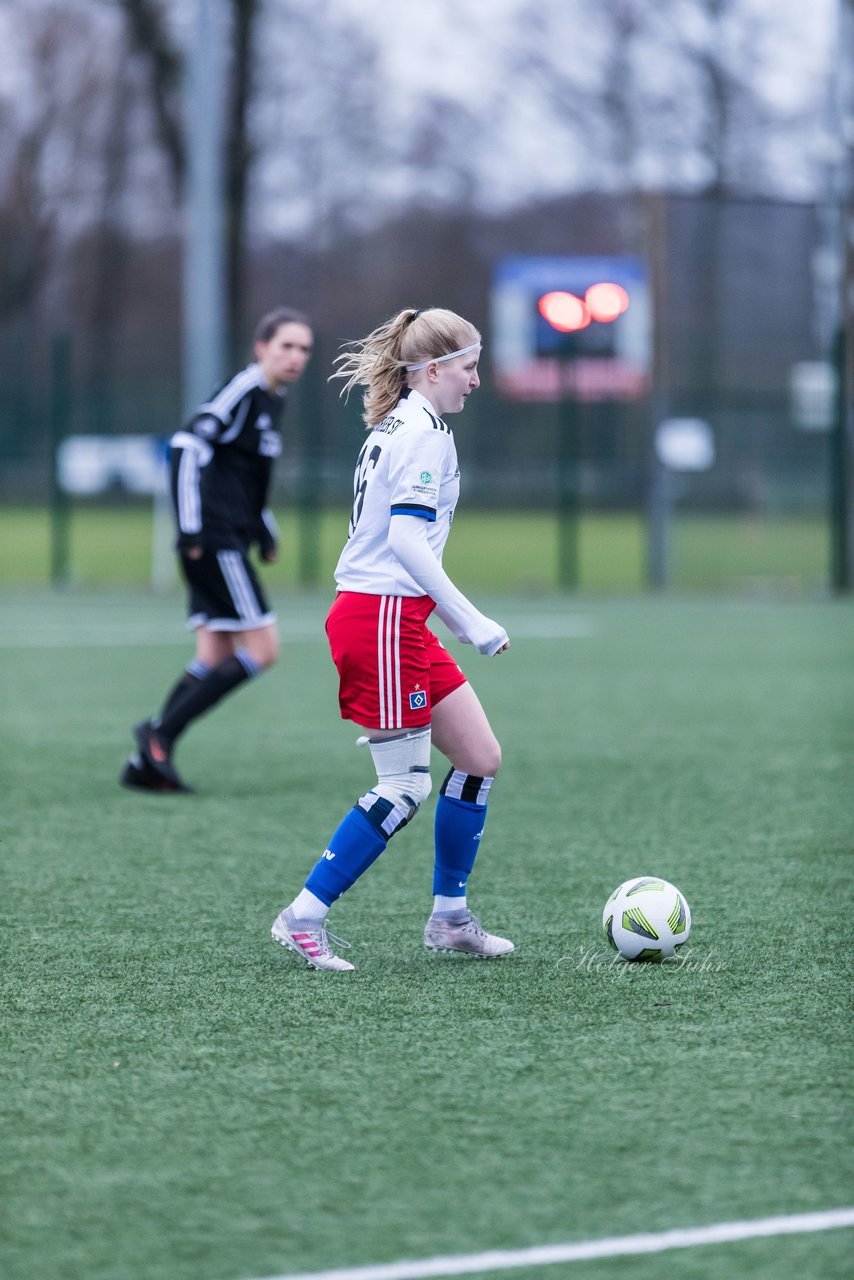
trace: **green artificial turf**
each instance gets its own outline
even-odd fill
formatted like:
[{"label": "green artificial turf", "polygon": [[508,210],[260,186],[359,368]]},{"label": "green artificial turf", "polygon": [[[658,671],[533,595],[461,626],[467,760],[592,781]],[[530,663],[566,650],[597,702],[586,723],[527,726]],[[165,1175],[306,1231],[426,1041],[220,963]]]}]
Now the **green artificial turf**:
[{"label": "green artificial turf", "polygon": [[[337,715],[334,674],[322,636],[323,598],[278,595],[284,643],[281,665],[191,729],[177,759],[199,795],[163,798],[127,793],[115,783],[135,719],[152,712],[189,655],[177,596],[9,591],[0,597],[3,729],[0,1070],[0,1274],[7,1280],[245,1280],[297,1271],[593,1238],[844,1206],[851,1202],[849,885],[851,871],[852,605],[826,602],[477,598],[511,633],[512,650],[492,661],[455,646],[504,746],[504,761],[470,894],[486,925],[514,938],[518,953],[493,963],[429,956],[419,938],[430,903],[432,802],[334,911],[331,927],[352,942],[353,975],[314,974],[268,938],[271,920],[297,889],[342,813],[371,782],[370,761]],[[665,1269],[683,1277],[841,1280],[851,1273],[848,1230],[557,1266],[535,1272],[549,1280],[651,1280]],[[650,872],[678,883],[691,904],[695,927],[682,964],[657,968],[614,964],[600,930],[603,903],[622,879]]]}]

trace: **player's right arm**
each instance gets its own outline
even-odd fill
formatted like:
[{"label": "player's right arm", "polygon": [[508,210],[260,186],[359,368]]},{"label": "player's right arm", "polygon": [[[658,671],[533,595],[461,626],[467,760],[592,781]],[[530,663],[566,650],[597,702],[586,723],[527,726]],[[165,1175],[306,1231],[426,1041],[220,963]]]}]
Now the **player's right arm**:
[{"label": "player's right arm", "polygon": [[192,559],[200,558],[203,550],[203,512],[200,481],[203,468],[210,462],[213,452],[212,446],[191,431],[181,431],[172,436],[170,459],[171,481],[171,493],[177,528],[176,550]]},{"label": "player's right arm", "polygon": [[187,425],[173,436],[171,442],[171,491],[178,531],[176,549],[194,560],[202,555],[204,542],[204,514],[201,493],[201,473],[212,459],[215,448],[239,432],[248,412],[252,388],[257,384],[257,374],[251,367],[236,375],[219,390],[210,401],[202,405]]}]

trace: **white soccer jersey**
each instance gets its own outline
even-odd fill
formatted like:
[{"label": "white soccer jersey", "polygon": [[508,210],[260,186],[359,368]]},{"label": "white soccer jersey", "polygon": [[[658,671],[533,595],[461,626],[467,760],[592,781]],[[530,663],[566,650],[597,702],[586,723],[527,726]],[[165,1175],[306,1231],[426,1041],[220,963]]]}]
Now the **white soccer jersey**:
[{"label": "white soccer jersey", "polygon": [[379,595],[422,596],[424,592],[387,546],[391,519],[422,518],[428,522],[427,535],[430,548],[440,563],[459,495],[459,471],[453,434],[426,398],[414,389],[408,389],[390,414],[369,433],[357,461],[354,479],[354,502],[349,535],[334,573],[339,590]]}]

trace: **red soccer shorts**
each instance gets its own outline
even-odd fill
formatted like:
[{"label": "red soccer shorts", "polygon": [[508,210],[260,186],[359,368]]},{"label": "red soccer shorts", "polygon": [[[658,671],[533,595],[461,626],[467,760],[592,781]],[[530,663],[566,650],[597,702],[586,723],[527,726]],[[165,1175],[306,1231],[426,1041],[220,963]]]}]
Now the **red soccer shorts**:
[{"label": "red soccer shorts", "polygon": [[446,696],[467,682],[462,670],[425,623],[435,605],[430,597],[383,596],[341,591],[332,606],[325,625],[333,659],[339,674],[339,701],[341,716],[367,728],[388,729],[408,729],[430,724],[433,708]]}]

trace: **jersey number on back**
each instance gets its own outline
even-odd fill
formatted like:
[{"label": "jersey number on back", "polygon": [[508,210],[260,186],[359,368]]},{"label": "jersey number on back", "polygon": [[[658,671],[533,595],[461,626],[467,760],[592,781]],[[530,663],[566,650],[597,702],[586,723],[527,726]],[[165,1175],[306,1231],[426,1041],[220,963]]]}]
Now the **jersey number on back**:
[{"label": "jersey number on back", "polygon": [[382,451],[381,446],[375,444],[368,454],[368,443],[366,440],[357,460],[354,477],[354,500],[349,532],[351,537],[354,532],[362,512],[369,475],[376,466]]}]

